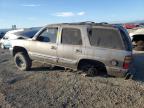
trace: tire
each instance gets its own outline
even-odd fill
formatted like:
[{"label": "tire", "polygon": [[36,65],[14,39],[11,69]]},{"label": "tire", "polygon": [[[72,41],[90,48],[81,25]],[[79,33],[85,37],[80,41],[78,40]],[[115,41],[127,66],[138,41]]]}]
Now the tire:
[{"label": "tire", "polygon": [[19,53],[16,53],[14,57],[14,61],[16,65],[17,68],[22,71],[26,71],[30,70],[31,66],[32,66],[32,62],[27,54],[26,54],[22,52],[17,52]]},{"label": "tire", "polygon": [[81,70],[85,73],[88,75],[86,76],[94,76],[98,75],[98,71],[94,64],[88,63],[82,63],[80,69]]}]

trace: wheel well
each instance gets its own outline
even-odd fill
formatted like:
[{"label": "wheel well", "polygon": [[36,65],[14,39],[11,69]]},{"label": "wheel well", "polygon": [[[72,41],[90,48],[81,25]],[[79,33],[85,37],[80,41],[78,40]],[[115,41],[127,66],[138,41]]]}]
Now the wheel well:
[{"label": "wheel well", "polygon": [[138,35],[133,35],[132,43],[134,40],[136,42],[141,40],[144,41],[144,34],[136,34]]},{"label": "wheel well", "polygon": [[103,72],[107,73],[106,67],[105,64],[99,61],[95,60],[85,59],[83,59],[79,61],[77,69],[81,69],[81,66],[85,64],[86,63],[90,64],[88,63],[93,64],[97,67],[97,68],[99,71],[103,71]]},{"label": "wheel well", "polygon": [[13,49],[13,56],[15,56],[15,54],[19,52],[24,52],[22,53],[28,54],[26,49],[22,47],[15,46]]}]

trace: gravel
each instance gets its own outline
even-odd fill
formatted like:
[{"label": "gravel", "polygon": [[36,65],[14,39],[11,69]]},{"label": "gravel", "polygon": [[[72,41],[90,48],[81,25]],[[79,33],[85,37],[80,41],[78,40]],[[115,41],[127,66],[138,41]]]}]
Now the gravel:
[{"label": "gravel", "polygon": [[144,99],[144,76],[143,72],[144,68],[143,66],[144,64],[142,58],[144,58],[144,54],[134,54],[135,60],[136,74],[133,80],[125,80],[122,78],[106,78],[98,76],[94,77],[86,77],[74,72],[67,72],[60,68],[54,68],[52,69],[47,66],[43,64],[38,63],[34,63],[31,71],[24,72],[17,70],[13,62],[13,60],[9,53],[9,51],[0,49],[0,108],[144,108],[144,103],[143,105]]}]

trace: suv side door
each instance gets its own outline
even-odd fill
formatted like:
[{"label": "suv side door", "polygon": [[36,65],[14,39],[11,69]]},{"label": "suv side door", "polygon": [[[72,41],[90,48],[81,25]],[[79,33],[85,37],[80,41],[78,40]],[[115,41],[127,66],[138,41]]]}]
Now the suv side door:
[{"label": "suv side door", "polygon": [[57,57],[57,36],[58,28],[56,27],[52,27],[50,28],[46,28],[39,33],[36,38],[36,39],[31,42],[30,43],[30,54],[32,58],[38,60],[50,63],[56,63],[58,58]]},{"label": "suv side door", "polygon": [[72,27],[62,27],[61,30],[61,36],[59,36],[59,40],[60,42],[58,46],[58,64],[61,65],[66,66],[64,67],[76,68],[76,65],[78,61],[80,56],[83,55],[84,51],[83,53],[84,48],[83,43],[82,33],[80,28]]}]

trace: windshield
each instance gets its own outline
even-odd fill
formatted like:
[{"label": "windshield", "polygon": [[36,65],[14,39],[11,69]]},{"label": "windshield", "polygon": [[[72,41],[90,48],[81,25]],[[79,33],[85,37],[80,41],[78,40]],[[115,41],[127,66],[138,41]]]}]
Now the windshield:
[{"label": "windshield", "polygon": [[6,33],[2,32],[0,34],[0,38],[2,38],[5,34]]}]

